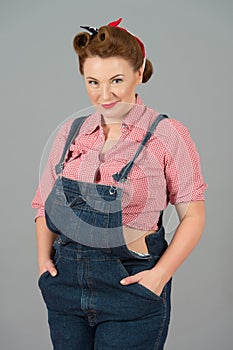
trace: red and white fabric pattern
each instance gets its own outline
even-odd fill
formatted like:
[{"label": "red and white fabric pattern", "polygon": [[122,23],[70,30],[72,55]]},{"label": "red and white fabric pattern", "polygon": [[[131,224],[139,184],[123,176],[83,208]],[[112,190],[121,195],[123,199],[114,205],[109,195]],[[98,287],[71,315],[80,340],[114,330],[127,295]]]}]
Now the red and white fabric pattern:
[{"label": "red and white fabric pattern", "polygon": [[[111,176],[121,170],[133,157],[147,130],[159,113],[145,106],[137,94],[136,103],[121,123],[121,133],[120,137],[114,146],[100,157],[101,150],[104,145],[105,139],[101,123],[101,115],[97,112],[88,117],[82,126],[78,135],[68,151],[62,175],[67,178],[93,183],[117,186],[123,188],[122,208],[123,218],[123,225],[142,230],[156,230],[160,212],[166,208],[169,202],[174,205],[183,202],[204,200],[204,191],[207,186],[204,181],[201,171],[199,154],[187,128],[180,122],[171,118],[161,121],[137,159],[125,183],[117,183]],[[73,119],[64,123],[57,134],[51,149],[48,160],[32,203],[32,207],[37,209],[36,218],[44,215],[44,203],[56,179],[55,166],[59,161]]]}]

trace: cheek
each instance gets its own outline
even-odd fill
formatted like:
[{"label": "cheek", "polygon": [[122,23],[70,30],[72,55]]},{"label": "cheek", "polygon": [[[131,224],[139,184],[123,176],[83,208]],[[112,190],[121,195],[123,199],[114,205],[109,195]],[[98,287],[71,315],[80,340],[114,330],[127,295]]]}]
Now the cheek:
[{"label": "cheek", "polygon": [[135,85],[133,84],[131,84],[129,85],[123,89],[121,89],[121,96],[124,98],[130,98],[133,94],[134,96],[135,90]]},{"label": "cheek", "polygon": [[89,97],[89,98],[91,101],[95,101],[97,98],[97,94],[98,96],[97,91],[93,90],[89,88],[89,90],[87,87],[87,93]]}]

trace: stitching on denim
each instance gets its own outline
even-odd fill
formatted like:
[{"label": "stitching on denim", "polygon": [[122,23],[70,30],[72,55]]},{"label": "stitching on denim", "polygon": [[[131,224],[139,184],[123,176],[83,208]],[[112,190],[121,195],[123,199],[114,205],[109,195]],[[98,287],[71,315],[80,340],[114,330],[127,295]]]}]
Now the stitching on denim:
[{"label": "stitching on denim", "polygon": [[[86,267],[87,275],[86,279],[88,286],[90,290],[90,300],[89,298],[90,305],[87,311],[88,321],[91,326],[93,322],[95,325],[96,323],[96,311],[94,307],[94,290],[92,281],[89,275],[90,275],[90,261],[89,258],[86,262]],[[91,319],[91,323],[89,319],[89,314],[93,315],[92,316]]]},{"label": "stitching on denim", "polygon": [[[152,350],[160,350],[159,348],[161,339],[165,325],[165,323],[167,315],[167,302],[163,302],[164,306],[164,315],[161,326],[159,332],[155,345],[154,349]],[[162,299],[166,301],[167,289],[166,287],[165,287],[164,295],[164,299]]]}]

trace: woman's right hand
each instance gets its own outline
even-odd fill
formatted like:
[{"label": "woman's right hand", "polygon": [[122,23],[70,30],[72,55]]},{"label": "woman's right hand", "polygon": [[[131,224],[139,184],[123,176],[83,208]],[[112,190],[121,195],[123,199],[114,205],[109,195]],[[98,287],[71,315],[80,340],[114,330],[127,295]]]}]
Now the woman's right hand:
[{"label": "woman's right hand", "polygon": [[50,259],[46,260],[40,267],[39,272],[39,278],[44,272],[48,271],[52,277],[55,277],[57,275],[57,271],[55,267],[54,263],[52,259]]}]

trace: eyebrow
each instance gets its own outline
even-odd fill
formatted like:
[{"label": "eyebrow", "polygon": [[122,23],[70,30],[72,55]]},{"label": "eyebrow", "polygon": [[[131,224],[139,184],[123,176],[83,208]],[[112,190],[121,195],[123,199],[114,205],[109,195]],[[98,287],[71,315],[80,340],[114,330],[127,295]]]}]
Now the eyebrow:
[{"label": "eyebrow", "polygon": [[[120,76],[124,76],[124,74],[118,74],[116,75],[115,75],[108,80],[111,80],[115,78]],[[90,77],[86,77],[86,79],[90,79],[98,81],[99,80],[93,77],[89,76]]]}]

